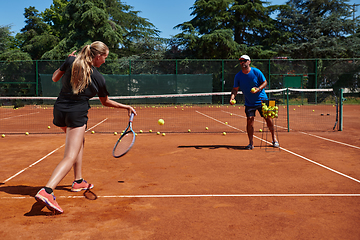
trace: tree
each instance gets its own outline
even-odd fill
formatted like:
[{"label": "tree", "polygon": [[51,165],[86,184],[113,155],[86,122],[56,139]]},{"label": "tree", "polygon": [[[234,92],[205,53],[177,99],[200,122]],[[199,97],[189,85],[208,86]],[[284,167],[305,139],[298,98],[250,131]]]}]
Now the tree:
[{"label": "tree", "polygon": [[276,22],[270,17],[271,13],[280,8],[280,6],[262,6],[265,2],[258,0],[196,0],[194,5],[191,9],[194,11],[190,14],[195,17],[188,22],[175,26],[184,32],[179,34],[173,39],[173,43],[178,45],[194,57],[199,58],[237,58],[241,53],[248,52],[252,52],[252,57],[269,57],[275,54],[271,49],[276,41],[277,43],[281,35],[280,31],[276,29]]},{"label": "tree", "polygon": [[66,34],[63,34],[67,31],[63,29],[65,25],[66,22],[63,14],[65,10],[68,3],[69,3],[68,0],[53,0],[53,4],[51,4],[50,8],[45,9],[42,15],[44,21],[49,27],[50,25],[50,31],[52,35],[54,35],[60,39],[66,37]]},{"label": "tree", "polygon": [[11,27],[9,26],[0,26],[0,52],[3,52],[9,49],[12,41],[12,38],[10,30]]},{"label": "tree", "polygon": [[291,0],[286,3],[288,7],[282,9],[277,19],[281,25],[283,31],[288,32],[290,37],[284,44],[280,45],[279,50],[282,54],[290,56],[294,58],[324,58],[353,57],[352,54],[356,49],[359,53],[359,38],[349,37],[359,25],[357,20],[353,21],[351,18],[351,6],[347,4],[348,0],[317,0],[313,1],[303,0]]},{"label": "tree", "polygon": [[[113,59],[134,54],[139,54],[140,48],[134,48],[137,42],[141,45],[146,39],[157,40],[159,31],[146,19],[137,16],[138,12],[132,10],[131,6],[123,4],[120,0],[72,0],[66,3],[66,0],[54,0],[54,3],[49,10],[45,11],[45,19],[53,28],[55,33],[62,38],[55,48],[47,52],[43,57],[45,59],[62,59],[74,50],[79,50],[85,45],[97,40],[102,41],[110,47],[110,53],[109,58]],[[57,26],[61,23],[61,27]]]},{"label": "tree", "polygon": [[58,43],[58,38],[50,33],[50,26],[45,23],[42,18],[41,14],[39,14],[35,7],[24,8],[26,9],[24,15],[26,19],[25,21],[26,25],[21,29],[21,33],[18,33],[16,36],[20,49],[30,54],[31,58],[34,60],[40,59],[44,53],[48,51],[54,47]]}]

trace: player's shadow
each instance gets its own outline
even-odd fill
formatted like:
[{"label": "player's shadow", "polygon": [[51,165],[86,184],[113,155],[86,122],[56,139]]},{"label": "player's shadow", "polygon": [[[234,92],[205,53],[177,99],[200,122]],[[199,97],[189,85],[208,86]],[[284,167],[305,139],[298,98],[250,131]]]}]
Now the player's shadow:
[{"label": "player's shadow", "polygon": [[[37,187],[23,185],[13,186],[0,185],[0,192],[4,192],[9,194],[18,195],[29,196],[34,197],[36,194],[43,186],[35,186]],[[58,186],[57,185],[56,190],[60,190],[67,191],[71,192],[71,185],[61,185],[63,186]]]},{"label": "player's shadow", "polygon": [[[1,184],[0,188],[0,192],[4,192],[8,194],[17,195],[27,196],[34,197],[39,190],[40,190],[42,186],[40,187],[36,187],[23,185],[13,186],[6,186],[5,184]],[[42,211],[45,206],[45,205],[41,203],[35,202],[32,206],[30,211],[24,214],[24,216],[33,216],[52,215],[55,213],[50,212]],[[57,186],[56,189],[59,190],[67,191],[71,191],[71,185],[63,185],[61,186]]]},{"label": "player's shadow", "polygon": [[178,146],[178,148],[187,148],[204,149],[219,149],[223,148],[226,149],[241,150],[245,150],[245,146],[240,146],[224,145],[190,145],[188,146]]}]

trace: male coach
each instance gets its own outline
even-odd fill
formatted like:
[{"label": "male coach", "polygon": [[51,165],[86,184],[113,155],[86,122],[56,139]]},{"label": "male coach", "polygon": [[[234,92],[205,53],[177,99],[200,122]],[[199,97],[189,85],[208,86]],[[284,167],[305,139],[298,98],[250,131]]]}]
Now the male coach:
[{"label": "male coach", "polygon": [[[254,119],[256,110],[260,113],[261,117],[264,117],[262,113],[262,100],[266,100],[268,99],[264,89],[267,85],[267,81],[262,72],[258,69],[250,66],[251,60],[248,55],[242,55],[239,60],[242,70],[235,75],[233,88],[231,92],[230,104],[233,104],[232,100],[234,100],[240,88],[243,93],[245,98],[245,111],[247,118],[247,128],[246,126],[249,141],[249,145],[244,148],[250,150],[254,148],[253,140],[254,126]],[[273,147],[280,147],[275,135],[273,123],[270,118],[264,118],[271,133],[272,138],[273,142],[272,143]],[[256,91],[250,91],[253,87]]]}]

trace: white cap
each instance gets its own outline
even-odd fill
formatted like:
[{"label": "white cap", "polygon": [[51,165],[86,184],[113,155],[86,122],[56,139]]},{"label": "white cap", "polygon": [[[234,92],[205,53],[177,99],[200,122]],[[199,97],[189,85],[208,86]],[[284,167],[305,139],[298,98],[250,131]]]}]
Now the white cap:
[{"label": "white cap", "polygon": [[251,61],[250,57],[247,55],[242,55],[239,59],[239,60],[242,59],[248,60]]}]

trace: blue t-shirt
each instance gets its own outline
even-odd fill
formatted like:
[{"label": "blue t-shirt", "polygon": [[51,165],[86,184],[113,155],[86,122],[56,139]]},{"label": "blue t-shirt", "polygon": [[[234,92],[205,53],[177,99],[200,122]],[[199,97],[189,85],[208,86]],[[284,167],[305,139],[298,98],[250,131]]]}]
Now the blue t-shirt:
[{"label": "blue t-shirt", "polygon": [[267,100],[268,99],[264,89],[263,89],[257,93],[251,93],[251,89],[254,87],[259,87],[266,79],[262,72],[259,69],[252,67],[249,73],[245,74],[241,71],[235,75],[234,82],[234,86],[232,87],[237,88],[238,86],[243,93],[245,98],[245,106],[247,106],[252,107],[261,105],[261,101],[263,100]]}]

